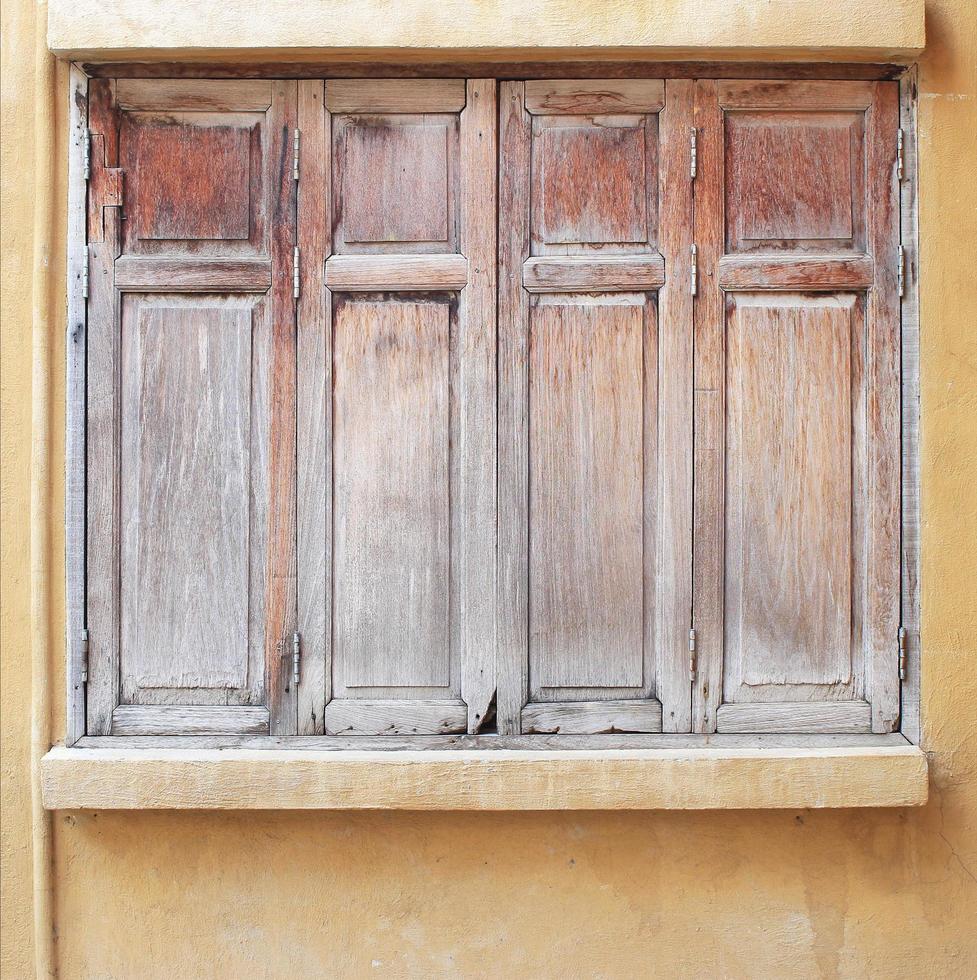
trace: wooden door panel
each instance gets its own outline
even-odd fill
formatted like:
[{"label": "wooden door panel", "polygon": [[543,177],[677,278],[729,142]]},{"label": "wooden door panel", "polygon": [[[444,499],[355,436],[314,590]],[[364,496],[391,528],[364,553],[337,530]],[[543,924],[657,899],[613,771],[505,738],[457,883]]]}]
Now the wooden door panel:
[{"label": "wooden door panel", "polygon": [[88,433],[88,540],[90,667],[88,730],[91,734],[214,734],[295,731],[295,694],[287,659],[294,622],[294,364],[294,313],[291,293],[294,187],[286,168],[295,113],[294,82],[137,81],[103,79],[93,83],[89,124],[94,136],[89,202],[90,274],[97,286],[90,299]]},{"label": "wooden door panel", "polygon": [[[504,82],[501,113],[500,386],[500,654],[499,729],[506,733],[556,732],[661,731],[663,724],[662,697],[668,698],[668,726],[681,728],[690,708],[688,677],[667,669],[659,680],[664,648],[671,642],[672,586],[682,589],[680,550],[688,557],[688,545],[663,540],[663,483],[675,481],[685,429],[660,371],[672,358],[681,378],[683,345],[690,340],[690,306],[681,303],[667,273],[683,234],[690,245],[691,198],[688,165],[660,159],[659,131],[680,132],[691,119],[690,87],[678,85],[670,108],[663,82]],[[659,249],[659,213],[677,220],[664,256]],[[676,157],[689,150],[686,138],[673,144]],[[659,327],[659,308],[668,310],[669,320]],[[668,416],[668,435],[662,439],[662,412]]]},{"label": "wooden door panel", "polygon": [[[448,80],[328,80],[321,100],[326,109],[314,143],[303,144],[317,179],[300,189],[300,214],[311,208],[299,242],[306,266],[323,269],[319,303],[307,293],[299,308],[299,335],[311,357],[299,361],[300,455],[307,478],[298,500],[300,568],[299,601],[304,643],[325,708],[312,721],[312,729],[330,734],[431,734],[476,731],[484,724],[494,694],[495,354],[495,82]],[[311,112],[316,112],[314,87],[304,84]]]},{"label": "wooden door panel", "polygon": [[885,82],[696,82],[695,122],[700,138],[695,217],[701,277],[696,299],[694,617],[700,665],[693,698],[696,731],[892,732],[898,722],[898,410],[898,242],[895,175],[896,87]]}]

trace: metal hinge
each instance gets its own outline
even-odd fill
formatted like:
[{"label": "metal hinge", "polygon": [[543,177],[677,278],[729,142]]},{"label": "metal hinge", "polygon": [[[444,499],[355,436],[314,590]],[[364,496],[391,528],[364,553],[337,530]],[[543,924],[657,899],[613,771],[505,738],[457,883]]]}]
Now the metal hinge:
[{"label": "metal hinge", "polygon": [[298,181],[300,176],[299,166],[300,150],[300,130],[295,128],[293,140],[293,180]]},{"label": "metal hinge", "polygon": [[697,295],[698,274],[697,255],[697,244],[692,244],[690,248],[691,263],[690,268],[690,290],[692,297]]},{"label": "metal hinge", "polygon": [[299,298],[300,294],[300,249],[295,245],[293,255],[293,298]]},{"label": "metal hinge", "polygon": [[693,127],[691,130],[690,143],[690,177],[694,180],[697,175],[697,129]]},{"label": "metal hinge", "polygon": [[91,172],[91,135],[90,131],[86,130],[84,135],[83,146],[83,167],[84,179],[86,182],[90,180]]},{"label": "metal hinge", "polygon": [[905,681],[907,677],[907,631],[905,627],[900,627],[898,634],[898,640],[899,652],[898,661],[899,677],[901,681]]},{"label": "metal hinge", "polygon": [[300,681],[301,643],[300,632],[294,632],[292,639],[292,679],[293,685],[298,685]]},{"label": "metal hinge", "polygon": [[89,277],[89,247],[86,245],[82,246],[83,252],[83,260],[81,284],[82,296],[86,301],[89,297],[90,282]]},{"label": "metal hinge", "polygon": [[689,666],[690,680],[695,681],[697,674],[697,665],[696,634],[695,629],[689,629]]},{"label": "metal hinge", "polygon": [[897,178],[897,182],[901,183],[904,178],[904,133],[901,128],[897,130],[897,161],[896,166]]},{"label": "metal hinge", "polygon": [[89,676],[89,630],[86,628],[81,631],[81,655],[80,676],[82,684],[87,684]]},{"label": "metal hinge", "polygon": [[905,247],[902,245],[898,245],[898,293],[899,297],[903,297],[905,293]]}]

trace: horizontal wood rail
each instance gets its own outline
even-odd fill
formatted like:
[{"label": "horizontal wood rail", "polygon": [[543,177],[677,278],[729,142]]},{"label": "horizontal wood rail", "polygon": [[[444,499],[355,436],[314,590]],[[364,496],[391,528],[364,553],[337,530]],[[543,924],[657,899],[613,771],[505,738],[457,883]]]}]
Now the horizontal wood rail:
[{"label": "horizontal wood rail", "polygon": [[653,254],[643,258],[628,256],[599,258],[588,256],[558,257],[534,257],[527,260],[523,267],[523,286],[530,292],[573,292],[638,291],[659,289],[664,283],[664,258],[659,254]]},{"label": "horizontal wood rail", "polygon": [[776,256],[761,254],[724,256],[719,263],[719,286],[728,290],[751,290],[756,289],[787,290],[791,289],[828,291],[865,289],[873,284],[875,262],[866,255],[846,257],[822,255],[799,256],[795,254]]},{"label": "horizontal wood rail", "polygon": [[203,292],[207,291],[236,292],[263,292],[271,287],[271,261],[263,259],[179,259],[133,256],[124,256],[115,261],[115,285],[125,292]]},{"label": "horizontal wood rail", "polygon": [[325,262],[325,284],[334,291],[460,290],[468,283],[468,263],[464,256],[453,254],[419,255],[334,255]]}]

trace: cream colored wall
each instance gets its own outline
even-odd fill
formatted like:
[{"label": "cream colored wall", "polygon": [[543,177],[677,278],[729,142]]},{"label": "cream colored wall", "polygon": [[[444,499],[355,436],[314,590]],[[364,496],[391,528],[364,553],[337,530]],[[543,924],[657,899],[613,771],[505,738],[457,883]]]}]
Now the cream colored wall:
[{"label": "cream colored wall", "polygon": [[[931,804],[919,810],[702,813],[437,814],[433,813],[57,813],[53,818],[56,955],[63,978],[371,976],[647,977],[977,977],[977,328],[977,5],[971,0],[927,2],[927,50],[921,61],[921,276],[922,282],[924,731],[933,766]],[[43,435],[44,411],[32,417],[32,262],[43,271],[44,253],[35,254],[35,174],[46,174],[35,150],[34,3],[10,0],[3,5],[3,179],[2,458],[3,502],[2,573],[3,977],[33,977],[30,764],[31,575],[28,513],[32,448]],[[38,311],[50,313],[50,496],[38,502],[49,519],[34,585],[36,598],[50,584],[50,616],[35,603],[35,626],[51,629],[54,733],[62,729],[63,532],[63,184],[59,181],[53,242],[55,297]],[[63,159],[65,72],[57,75],[58,151]],[[786,4],[754,0],[764,17],[783,17]],[[600,0],[577,0],[574,11],[602,10]]]}]

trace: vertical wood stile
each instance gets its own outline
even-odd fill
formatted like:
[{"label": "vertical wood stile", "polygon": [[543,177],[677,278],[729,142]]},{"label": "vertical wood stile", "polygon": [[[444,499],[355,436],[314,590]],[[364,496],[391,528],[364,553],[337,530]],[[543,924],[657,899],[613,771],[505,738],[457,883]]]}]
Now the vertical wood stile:
[{"label": "vertical wood stile", "polygon": [[694,236],[698,251],[698,283],[694,303],[695,340],[694,353],[694,481],[693,560],[693,624],[696,634],[698,668],[692,697],[692,731],[707,733],[715,732],[722,691],[723,646],[723,538],[722,534],[724,482],[723,462],[724,418],[724,297],[718,281],[718,263],[723,250],[724,206],[723,186],[724,158],[722,113],[718,102],[716,81],[702,80],[695,82],[694,124],[698,133],[698,170],[695,185]]},{"label": "vertical wood stile", "polygon": [[[693,242],[693,185],[691,180],[689,131],[693,123],[693,81],[675,79],[665,82],[665,106],[661,114],[660,247],[666,264],[665,283],[659,294],[660,378],[661,471],[658,504],[661,550],[657,572],[659,594],[657,636],[659,675],[658,692],[662,705],[662,730],[670,733],[691,731],[691,705],[687,642],[692,603],[692,486],[693,299],[688,282],[690,247]],[[645,588],[651,587],[657,578],[650,573]]]},{"label": "vertical wood stile", "polygon": [[273,195],[270,216],[270,232],[272,271],[271,304],[271,361],[267,394],[270,419],[268,545],[265,614],[266,691],[270,713],[270,734],[295,734],[297,723],[297,695],[292,679],[291,643],[296,624],[296,544],[295,483],[296,449],[296,351],[295,304],[291,271],[295,241],[295,184],[292,173],[292,134],[296,124],[296,81],[273,82],[272,104],[268,114],[268,131],[271,143],[266,161]]},{"label": "vertical wood stile", "polygon": [[495,652],[496,526],[496,294],[496,132],[495,79],[469,79],[465,109],[461,112],[461,209],[460,250],[468,261],[468,282],[461,292],[459,321],[461,534],[460,549],[460,631],[462,674],[462,697],[468,707],[468,733],[479,731],[496,689]]},{"label": "vertical wood stile", "polygon": [[110,735],[113,710],[119,699],[119,554],[120,476],[118,468],[120,431],[120,365],[119,296],[114,285],[113,266],[121,247],[121,209],[117,195],[108,193],[106,169],[118,166],[118,125],[114,99],[114,79],[98,79],[89,86],[89,128],[92,134],[88,211],[89,265],[87,443],[87,620],[90,633],[89,680],[87,691],[87,734]]},{"label": "vertical wood stile", "polygon": [[917,70],[914,65],[900,79],[901,126],[904,138],[904,177],[901,189],[901,241],[905,251],[905,287],[901,311],[902,387],[902,553],[901,612],[902,626],[906,629],[907,661],[906,678],[902,685],[901,710],[901,731],[911,742],[920,743],[920,541],[919,455],[920,451],[919,406],[919,295],[917,242],[918,238],[918,172],[916,108]]},{"label": "vertical wood stile", "polygon": [[85,145],[88,129],[88,76],[72,63],[69,74],[69,89],[67,261],[66,412],[65,424],[66,592],[66,647],[68,655],[66,703],[67,711],[65,744],[70,746],[86,733],[82,632],[85,627],[85,407],[87,328],[87,301],[84,295],[84,278],[87,271]]},{"label": "vertical wood stile", "polygon": [[330,250],[330,118],[323,105],[323,81],[298,82],[298,123],[301,153],[297,208],[297,229],[302,273],[300,294],[297,304],[297,573],[298,627],[302,641],[297,732],[303,736],[323,733],[323,708],[328,699],[328,660],[330,639],[331,511],[330,441],[331,421],[331,364],[330,295],[323,281],[323,265]]},{"label": "vertical wood stile", "polygon": [[499,292],[498,320],[499,328],[499,389],[508,395],[498,399],[498,471],[499,475],[498,528],[498,727],[500,734],[519,734],[521,712],[528,696],[528,638],[526,628],[528,604],[528,437],[528,387],[526,339],[528,332],[529,302],[522,281],[522,267],[529,254],[530,119],[524,108],[525,82],[500,83]]},{"label": "vertical wood stile", "polygon": [[899,500],[901,451],[900,428],[900,303],[898,292],[899,195],[896,178],[896,133],[899,123],[899,90],[896,82],[874,82],[874,98],[866,119],[867,198],[867,248],[874,258],[875,277],[867,299],[867,424],[872,437],[869,450],[867,603],[866,612],[866,690],[872,706],[872,731],[884,733],[897,729],[899,718],[899,687],[897,645],[899,622],[900,512]]}]

